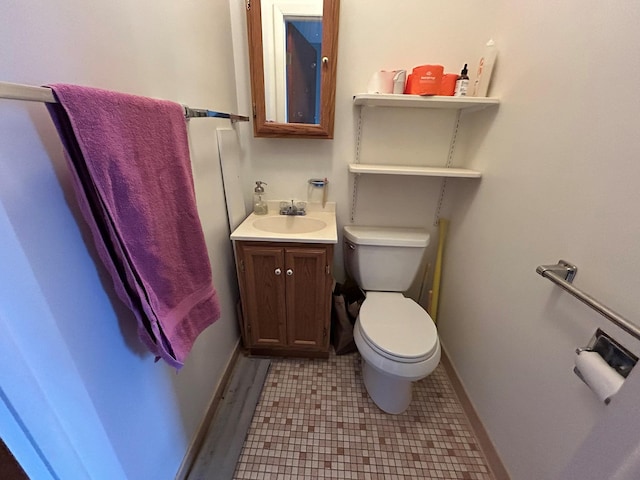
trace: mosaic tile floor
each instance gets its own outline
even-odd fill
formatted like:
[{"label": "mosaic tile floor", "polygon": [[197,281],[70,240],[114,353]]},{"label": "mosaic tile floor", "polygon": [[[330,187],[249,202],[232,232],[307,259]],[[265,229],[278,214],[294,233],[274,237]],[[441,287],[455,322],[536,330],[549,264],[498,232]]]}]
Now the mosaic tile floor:
[{"label": "mosaic tile floor", "polygon": [[401,415],[386,415],[369,398],[362,383],[360,357],[356,353],[322,360],[278,359],[273,360],[234,475],[234,479],[298,479],[302,478],[337,479],[459,479],[494,480],[442,364],[427,378],[414,384],[414,397],[409,409]]}]

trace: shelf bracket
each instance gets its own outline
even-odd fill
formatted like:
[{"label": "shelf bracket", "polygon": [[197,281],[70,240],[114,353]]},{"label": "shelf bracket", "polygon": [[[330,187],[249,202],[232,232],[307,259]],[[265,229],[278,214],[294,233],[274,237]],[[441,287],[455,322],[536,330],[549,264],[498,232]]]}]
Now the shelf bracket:
[{"label": "shelf bracket", "polygon": [[[445,167],[447,168],[451,168],[455,154],[455,148],[460,123],[461,113],[461,109],[458,109],[456,115],[455,122],[450,144],[447,161]],[[447,178],[443,178],[441,184],[440,194],[434,217],[434,221],[433,225],[437,227],[439,223],[441,211],[445,195],[447,183]]]},{"label": "shelf bracket", "polygon": [[[363,107],[359,106],[358,120],[357,133],[356,148],[355,157],[355,163],[359,164],[361,160],[361,147],[363,116]],[[355,174],[353,180],[353,184],[351,204],[351,216],[350,214],[351,223],[355,223],[356,210],[357,206],[358,186],[359,174]]]}]

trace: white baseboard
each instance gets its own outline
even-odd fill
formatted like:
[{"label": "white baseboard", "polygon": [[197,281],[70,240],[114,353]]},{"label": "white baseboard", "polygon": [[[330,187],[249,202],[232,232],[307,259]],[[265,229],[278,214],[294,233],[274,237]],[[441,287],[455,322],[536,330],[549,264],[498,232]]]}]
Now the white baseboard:
[{"label": "white baseboard", "polygon": [[498,454],[496,449],[487,432],[476,410],[467,394],[454,366],[452,364],[444,346],[442,346],[443,355],[441,361],[450,379],[453,388],[475,434],[480,447],[484,454],[488,464],[496,480],[509,480],[510,478],[507,471]]},{"label": "white baseboard", "polygon": [[193,437],[175,477],[175,480],[186,480],[187,477],[206,437],[207,431],[220,402],[222,396],[231,376],[240,351],[240,338],[239,338],[225,367],[224,372],[219,381],[215,389],[208,407]]}]

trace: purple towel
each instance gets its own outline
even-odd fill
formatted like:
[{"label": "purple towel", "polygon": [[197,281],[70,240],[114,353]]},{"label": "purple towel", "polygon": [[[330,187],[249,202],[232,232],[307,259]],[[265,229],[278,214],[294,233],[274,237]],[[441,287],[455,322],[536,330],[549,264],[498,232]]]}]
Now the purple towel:
[{"label": "purple towel", "polygon": [[74,189],[84,217],[90,227],[101,259],[109,271],[118,295],[134,313],[138,321],[138,333],[143,343],[155,354],[177,368],[182,366],[198,335],[220,317],[220,309],[216,292],[212,284],[211,271],[202,229],[197,212],[183,107],[176,103],[74,85],[55,84],[51,86],[59,103],[47,105],[65,147],[66,157],[74,178]]}]

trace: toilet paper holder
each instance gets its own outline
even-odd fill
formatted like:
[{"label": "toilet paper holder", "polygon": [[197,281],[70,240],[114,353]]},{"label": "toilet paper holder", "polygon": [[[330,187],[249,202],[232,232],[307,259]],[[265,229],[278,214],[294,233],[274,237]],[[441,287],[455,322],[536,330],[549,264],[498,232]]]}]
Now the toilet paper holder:
[{"label": "toilet paper holder", "polygon": [[[590,351],[598,353],[605,361],[608,365],[623,377],[626,378],[638,361],[638,357],[625,348],[612,338],[605,332],[598,328],[586,347],[580,347],[575,350],[578,355],[583,351]],[[585,381],[578,369],[574,367],[574,372],[583,382]]]}]

